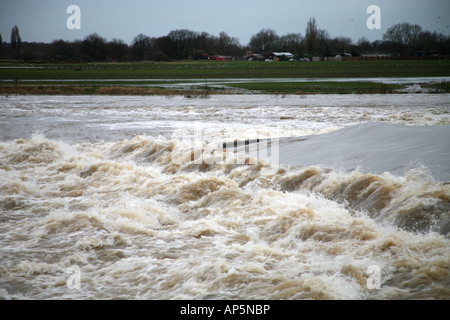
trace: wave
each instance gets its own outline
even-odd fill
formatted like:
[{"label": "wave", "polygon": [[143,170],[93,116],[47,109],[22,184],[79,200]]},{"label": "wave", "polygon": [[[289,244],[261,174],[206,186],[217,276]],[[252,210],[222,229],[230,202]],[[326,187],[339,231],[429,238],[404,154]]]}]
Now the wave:
[{"label": "wave", "polygon": [[304,136],[299,139],[292,138],[283,140],[280,146],[280,157],[283,163],[289,165],[312,165],[321,164],[338,167],[345,169],[352,169],[359,168],[368,172],[380,174],[387,172],[394,174],[405,174],[407,170],[413,167],[422,165],[428,168],[433,178],[446,182],[450,180],[450,165],[448,161],[450,157],[450,125],[434,126],[406,126],[382,123],[365,123],[344,128],[327,134],[308,136]]},{"label": "wave", "polygon": [[[59,190],[52,193],[75,197],[83,195],[87,179],[94,179],[95,183],[104,187],[111,183],[119,185],[109,192],[116,191],[125,186],[140,189],[126,178],[118,179],[123,172],[134,171],[141,166],[151,166],[152,172],[159,172],[176,177],[188,173],[196,176],[205,174],[209,177],[196,182],[181,177],[179,181],[189,185],[171,189],[177,191],[180,198],[175,201],[180,204],[202,197],[230,184],[239,189],[251,185],[255,185],[285,192],[306,191],[316,193],[345,205],[355,211],[364,211],[376,219],[389,221],[395,225],[409,230],[424,231],[439,229],[442,234],[447,234],[450,230],[449,212],[450,206],[450,187],[448,183],[437,180],[430,174],[430,169],[423,165],[406,171],[404,175],[396,175],[388,171],[381,174],[362,171],[360,168],[345,170],[347,159],[339,162],[339,168],[322,164],[310,165],[302,159],[303,155],[312,153],[306,140],[310,139],[346,152],[333,138],[337,137],[344,140],[349,132],[358,131],[363,126],[356,126],[349,129],[343,129],[322,137],[314,136],[304,138],[300,141],[293,139],[280,141],[280,158],[282,163],[292,161],[294,153],[297,166],[280,166],[266,172],[272,164],[258,161],[256,165],[241,164],[221,162],[197,162],[193,150],[188,150],[182,162],[174,161],[173,152],[178,141],[170,141],[141,136],[115,143],[86,145],[84,149],[88,151],[81,156],[70,156],[72,152],[79,153],[74,147],[36,135],[31,140],[19,139],[14,142],[1,144],[2,156],[2,170],[8,174],[12,171],[17,173],[17,169],[27,170],[41,166],[55,171],[53,179],[43,180],[44,185],[49,184],[75,176],[77,184],[59,184]],[[42,194],[42,190],[38,190],[38,182],[23,177],[12,179],[5,179],[0,187],[0,191],[10,195],[28,193]],[[439,148],[441,144],[437,143],[428,152],[436,156],[440,160],[448,158],[438,152],[445,154],[450,152]],[[383,137],[378,136],[386,150],[385,158],[399,146],[390,145]],[[372,165],[378,165],[377,161],[369,156],[364,161],[366,170]],[[396,168],[405,166],[387,159],[391,166]],[[386,125],[376,125],[377,129],[387,132]],[[317,159],[329,160],[334,157],[318,155]],[[289,145],[289,154],[285,157],[284,144]],[[158,188],[148,193],[152,196],[158,193]],[[349,159],[361,157],[346,153]],[[447,143],[445,136],[440,136],[440,142]],[[369,128],[368,136],[373,137],[374,131]],[[428,141],[423,132],[419,132],[424,141]],[[442,161],[441,166],[448,166],[448,161]],[[365,142],[355,148],[358,152]],[[154,177],[148,174],[144,176],[150,179]],[[168,192],[164,186],[160,186],[164,192]],[[368,144],[373,148],[378,150],[374,144]],[[302,167],[297,163],[306,163]],[[331,152],[329,147],[325,152]],[[401,159],[405,159],[404,152]]]},{"label": "wave", "polygon": [[[136,135],[132,140],[69,144],[39,136],[0,143],[0,197],[3,211],[0,222],[1,241],[0,295],[9,298],[70,298],[223,299],[413,299],[450,297],[448,263],[450,242],[449,238],[450,186],[435,178],[420,166],[400,174],[371,172],[367,162],[364,170],[317,163],[309,164],[292,154],[322,141],[332,143],[353,133],[360,140],[363,128],[359,126],[312,138],[280,140],[280,167],[265,161],[237,163],[196,161],[196,152],[187,149],[182,161],[174,161],[173,153],[182,141]],[[78,264],[82,271],[82,291],[66,289],[67,267]],[[368,267],[375,265],[381,269],[381,288],[374,291],[367,286],[369,280]],[[366,139],[372,139],[375,133],[386,133],[386,126],[367,127]],[[297,161],[289,166],[282,162],[292,159]],[[291,152],[284,158],[285,144]],[[220,147],[216,153],[232,152]],[[428,134],[420,129],[417,135]],[[383,144],[389,150],[390,143]]]},{"label": "wave", "polygon": [[[183,164],[173,161],[172,153],[176,147],[174,141],[158,141],[145,137],[137,137],[130,141],[123,141],[109,147],[109,153],[114,157],[128,159],[142,163],[156,163],[167,173],[197,172],[225,176],[238,184],[240,188],[250,184],[266,185],[285,192],[302,191],[314,192],[345,204],[354,211],[365,211],[378,220],[388,221],[397,226],[413,231],[422,231],[437,230],[446,236],[450,230],[449,209],[450,187],[446,181],[450,168],[447,160],[450,156],[450,148],[446,148],[449,140],[450,127],[404,127],[382,124],[358,125],[321,135],[307,136],[300,139],[282,139],[279,146],[281,167],[270,170],[270,164],[261,161],[255,166],[243,166],[238,164],[222,162],[208,164],[203,161],[198,163],[193,151],[188,149]],[[338,160],[329,154],[337,151],[344,153],[345,157]],[[429,168],[425,164],[434,166]]]}]

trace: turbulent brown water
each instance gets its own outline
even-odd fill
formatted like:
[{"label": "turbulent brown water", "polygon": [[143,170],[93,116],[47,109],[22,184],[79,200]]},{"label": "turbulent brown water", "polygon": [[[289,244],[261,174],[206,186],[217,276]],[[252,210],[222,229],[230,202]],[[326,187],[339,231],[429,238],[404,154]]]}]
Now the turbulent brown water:
[{"label": "turbulent brown water", "polygon": [[[333,95],[274,97],[261,95],[212,96],[208,98],[164,97],[71,97],[17,96],[0,98],[0,297],[6,299],[433,299],[450,299],[450,173],[450,95],[397,95]],[[268,138],[279,145],[279,161],[261,160],[225,161],[248,142],[247,148]],[[231,139],[237,141],[237,148],[222,148]]]}]

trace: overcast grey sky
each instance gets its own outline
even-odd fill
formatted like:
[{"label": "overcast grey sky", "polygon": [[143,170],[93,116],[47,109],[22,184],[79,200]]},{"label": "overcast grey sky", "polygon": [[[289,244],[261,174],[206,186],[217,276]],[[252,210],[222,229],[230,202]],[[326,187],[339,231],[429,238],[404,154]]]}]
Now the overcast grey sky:
[{"label": "overcast grey sky", "polygon": [[[274,29],[280,36],[289,33],[300,33],[304,35],[307,22],[311,17],[315,17],[319,28],[327,30],[333,36],[348,36],[356,42],[360,37],[365,37],[372,41],[381,39],[386,29],[397,23],[406,22],[420,25],[425,30],[442,32],[447,35],[450,33],[450,0],[279,0],[0,0],[0,33],[5,41],[9,42],[11,29],[14,25],[18,25],[23,42],[50,42],[56,39],[72,40],[81,39],[94,32],[110,40],[116,38],[130,43],[137,34],[142,33],[151,37],[163,36],[176,29],[188,29],[200,32],[204,31],[217,36],[223,31],[236,38],[244,45],[248,44],[252,35],[264,28]],[[81,30],[69,30],[65,24],[70,15],[65,12],[69,5],[78,5],[81,10]],[[381,30],[369,30],[366,26],[366,22],[370,15],[365,12],[370,5],[378,5],[381,10]]]}]

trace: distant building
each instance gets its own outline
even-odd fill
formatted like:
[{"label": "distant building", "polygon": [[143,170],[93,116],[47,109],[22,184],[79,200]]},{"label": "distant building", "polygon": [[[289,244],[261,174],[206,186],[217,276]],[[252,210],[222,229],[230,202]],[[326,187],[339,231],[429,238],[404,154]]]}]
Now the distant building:
[{"label": "distant building", "polygon": [[350,60],[352,59],[352,55],[344,52],[345,53],[338,53],[334,55],[336,56],[317,56],[313,57],[313,61],[337,61]]},{"label": "distant building", "polygon": [[255,53],[252,51],[247,51],[246,54],[245,58],[250,61],[264,61],[265,57],[264,55]]},{"label": "distant building", "polygon": [[272,52],[271,57],[274,61],[279,61],[284,59],[286,60],[293,59],[294,57],[294,55],[292,53],[288,52]]},{"label": "distant building", "polygon": [[349,53],[344,52],[342,53],[337,53],[335,54],[335,58],[339,57],[344,58],[350,58],[353,56]]},{"label": "distant building", "polygon": [[366,53],[361,55],[361,58],[365,60],[386,60],[391,58],[391,54],[389,53]]}]

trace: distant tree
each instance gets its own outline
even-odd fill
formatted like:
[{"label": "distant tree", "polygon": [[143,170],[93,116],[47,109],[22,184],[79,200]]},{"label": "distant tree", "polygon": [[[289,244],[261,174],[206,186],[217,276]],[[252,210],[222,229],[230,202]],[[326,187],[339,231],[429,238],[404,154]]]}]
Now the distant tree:
[{"label": "distant tree", "polygon": [[360,53],[367,53],[372,51],[372,45],[370,41],[367,38],[363,37],[359,39],[356,44],[356,48],[355,50]]},{"label": "distant tree", "polygon": [[372,53],[386,53],[391,52],[391,48],[390,44],[386,41],[379,40],[375,40],[370,44]]},{"label": "distant tree", "polygon": [[399,23],[388,28],[386,32],[383,36],[383,40],[388,41],[391,45],[397,52],[405,54],[414,51],[418,41],[419,36],[422,31],[422,29],[419,25],[415,24],[403,23]]},{"label": "distant tree", "polygon": [[92,33],[94,34],[89,35],[82,41],[81,46],[82,51],[85,59],[95,61],[102,61],[106,59],[106,40],[100,36],[96,33]]},{"label": "distant tree", "polygon": [[333,54],[330,47],[327,45],[324,50],[323,54],[322,55],[326,57],[332,57],[333,55]]},{"label": "distant tree", "polygon": [[24,60],[27,61],[40,60],[40,61],[48,59],[49,47],[49,45],[44,43],[38,43],[34,42],[32,43],[24,43],[22,49],[20,57]]},{"label": "distant tree", "polygon": [[210,42],[212,46],[211,50],[213,54],[217,54],[231,56],[240,56],[244,54],[243,49],[237,38],[229,36],[226,32],[221,32],[218,37],[210,36]]},{"label": "distant tree", "polygon": [[280,37],[279,42],[279,50],[294,53],[299,53],[303,51],[303,46],[304,40],[303,36],[299,33],[290,33]]},{"label": "distant tree", "polygon": [[347,53],[351,52],[352,41],[351,38],[341,36],[333,38],[330,42],[330,46],[334,52],[335,53],[342,53],[347,52]]},{"label": "distant tree", "polygon": [[116,60],[121,61],[126,59],[128,55],[129,49],[128,45],[122,40],[118,39],[114,39],[112,40],[106,44],[107,58],[107,59],[112,60]]},{"label": "distant tree", "polygon": [[252,36],[250,41],[249,46],[252,50],[263,54],[271,52],[277,50],[279,43],[279,37],[275,31],[271,29],[263,29],[256,34]]},{"label": "distant tree", "polygon": [[450,36],[445,36],[444,34],[436,32],[424,31],[419,34],[417,42],[417,47],[418,51],[421,51],[425,53],[442,54],[448,54],[450,49]]},{"label": "distant tree", "polygon": [[88,60],[93,61],[116,60],[120,61],[149,59],[160,61],[169,61],[175,59],[204,59],[209,55],[221,55],[242,56],[245,50],[252,50],[256,53],[268,54],[274,51],[288,51],[301,58],[304,53],[332,56],[337,53],[350,52],[354,55],[358,55],[366,53],[397,53],[401,54],[434,55],[442,58],[450,54],[450,36],[439,32],[423,31],[420,26],[407,23],[396,24],[388,28],[382,39],[371,42],[366,38],[360,38],[355,45],[350,38],[343,36],[332,38],[326,30],[318,28],[315,18],[310,18],[307,23],[305,36],[299,33],[289,33],[280,37],[273,29],[263,29],[251,37],[249,44],[244,49],[237,38],[229,36],[226,32],[222,32],[217,36],[204,32],[197,32],[185,29],[171,31],[168,35],[157,38],[151,38],[142,34],[137,35],[130,46],[120,39],[114,39],[110,42],[95,33],[88,36],[83,40],[66,41],[59,39],[49,43],[34,43],[22,42],[18,27],[14,26],[11,31],[11,44],[4,42],[0,33],[0,55],[4,58],[18,58],[31,61],[79,61]]},{"label": "distant tree", "polygon": [[170,59],[167,55],[167,54],[160,50],[154,50],[152,53],[152,60],[157,61],[170,61]]},{"label": "distant tree", "polygon": [[169,32],[168,36],[174,41],[179,43],[185,46],[187,46],[190,41],[198,36],[198,33],[194,31],[186,29],[180,29]]},{"label": "distant tree", "polygon": [[84,59],[83,54],[83,50],[82,45],[83,41],[78,39],[77,39],[70,43],[70,45],[73,49],[73,54],[74,60],[78,61],[82,61]]},{"label": "distant tree", "polygon": [[22,41],[20,35],[19,29],[16,24],[12,29],[11,32],[11,47],[16,57],[20,54],[22,45]]},{"label": "distant tree", "polygon": [[307,53],[312,54],[316,52],[317,48],[318,34],[318,30],[316,21],[314,17],[308,21],[305,33],[305,44]]},{"label": "distant tree", "polygon": [[199,34],[198,34],[195,40],[195,46],[196,50],[203,51],[205,52],[203,53],[210,53],[215,50],[215,48],[217,41],[217,37],[212,36],[208,33],[207,32],[203,32]]},{"label": "distant tree", "polygon": [[329,32],[324,29],[317,29],[316,46],[316,48],[315,53],[319,53],[322,55],[330,56],[331,54],[331,50],[330,46],[331,44],[331,40],[332,40],[330,35]]},{"label": "distant tree", "polygon": [[237,38],[231,37],[225,32],[221,32],[218,39],[217,40],[216,47],[217,53],[225,55],[234,55],[235,49],[240,47],[239,41]]},{"label": "distant tree", "polygon": [[146,52],[150,47],[151,45],[151,40],[149,37],[142,34],[138,34],[134,39],[133,42],[132,47],[139,61],[140,60],[144,60]]},{"label": "distant tree", "polygon": [[175,45],[177,57],[183,59],[186,55],[186,49],[193,50],[195,46],[195,42],[200,35],[196,32],[191,30],[185,29],[178,29],[180,30],[171,31],[167,36],[172,40]]},{"label": "distant tree", "polygon": [[71,44],[61,39],[59,40],[55,40],[51,43],[50,48],[50,57],[55,61],[65,61],[73,59],[74,53],[74,51]]},{"label": "distant tree", "polygon": [[168,60],[175,59],[177,55],[176,45],[172,38],[168,36],[164,36],[158,38],[154,40],[153,51],[154,58],[152,59],[163,60]]},{"label": "distant tree", "polygon": [[438,41],[437,37],[438,37],[436,32],[433,33],[428,31],[425,31],[420,33],[418,37],[419,49],[425,51],[436,50],[437,45]]}]

